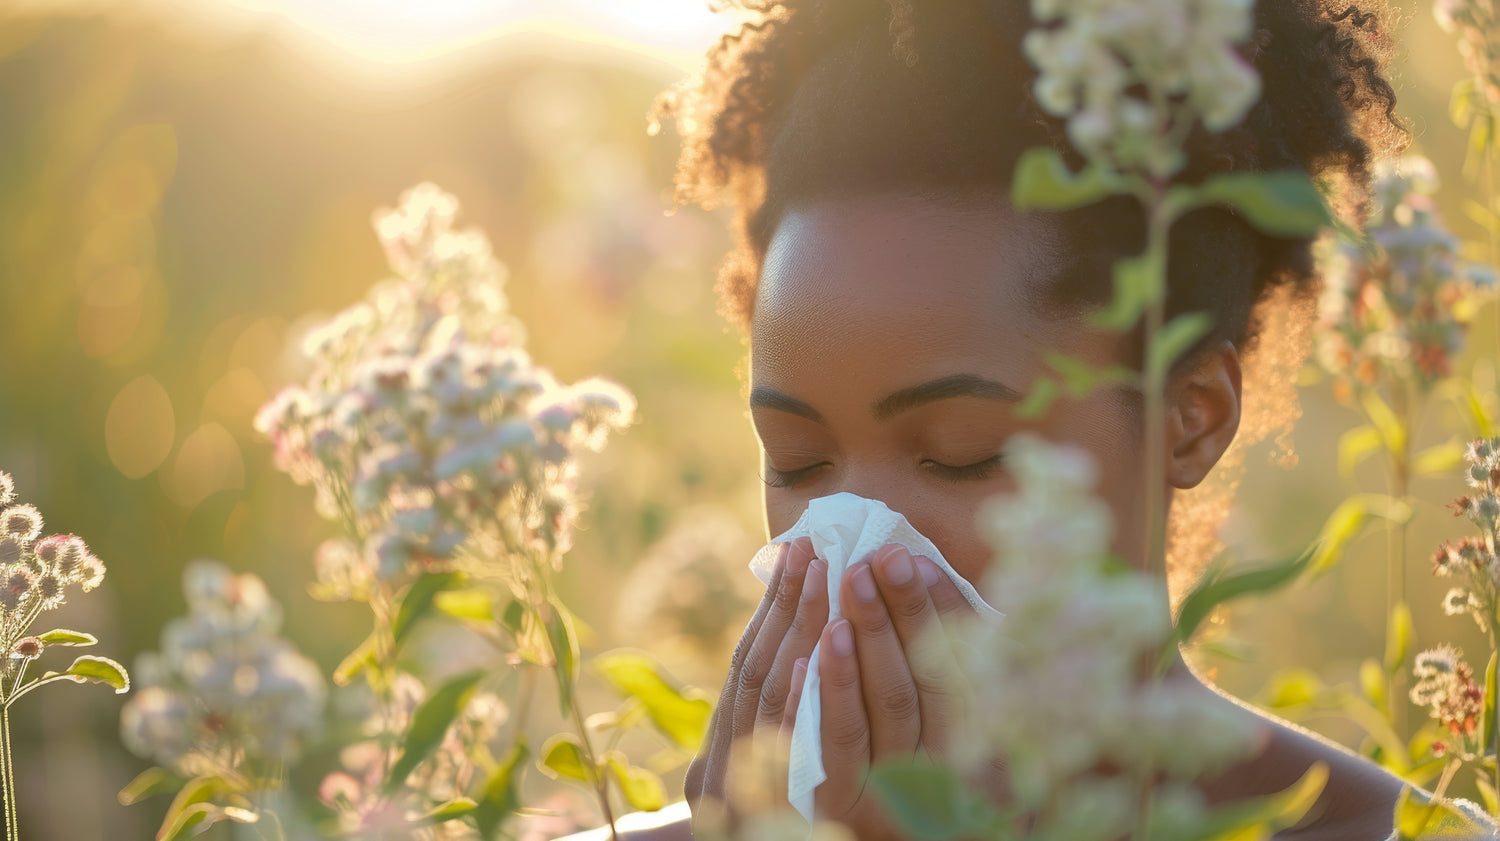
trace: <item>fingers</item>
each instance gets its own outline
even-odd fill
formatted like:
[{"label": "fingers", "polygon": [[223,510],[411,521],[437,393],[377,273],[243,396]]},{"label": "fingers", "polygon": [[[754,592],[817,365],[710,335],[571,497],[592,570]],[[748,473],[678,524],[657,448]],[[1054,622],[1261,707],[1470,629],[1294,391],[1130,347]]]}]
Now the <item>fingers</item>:
[{"label": "fingers", "polygon": [[950,649],[932,635],[941,632],[939,612],[930,594],[940,584],[953,585],[928,558],[912,555],[900,547],[890,546],[877,553],[872,563],[880,591],[896,634],[904,651],[911,681],[915,687],[920,718],[920,742],[933,757],[940,756],[947,752],[950,730],[961,714],[961,699],[953,692],[953,680],[957,673],[957,664]]},{"label": "fingers", "polygon": [[860,683],[861,671],[855,651],[854,629],[848,620],[839,618],[829,624],[820,641],[819,668],[821,680],[821,739],[824,766],[828,779],[816,789],[817,810],[820,814],[833,819],[842,819],[852,809],[862,793],[870,764],[871,734]]},{"label": "fingers", "polygon": [[780,728],[782,743],[790,743],[791,735],[795,725],[797,710],[804,690],[806,675],[810,658],[804,657],[797,660],[793,668],[791,682],[791,689],[788,695]]},{"label": "fingers", "polygon": [[796,614],[807,569],[813,558],[812,542],[805,538],[792,542],[784,557],[784,567],[779,581],[774,582],[775,594],[752,641],[739,664],[739,671],[734,680],[732,739],[747,735],[753,731],[761,703],[762,688]]},{"label": "fingers", "polygon": [[793,545],[788,544],[779,555],[764,595],[736,646],[725,683],[711,718],[708,735],[688,769],[685,781],[686,798],[695,804],[704,797],[722,798],[724,794],[724,781],[730,749],[734,736],[734,712],[736,708],[736,695],[743,661],[753,646],[759,632],[781,589],[784,571]]},{"label": "fingers", "polygon": [[779,726],[789,700],[788,695],[795,684],[794,673],[796,663],[810,655],[828,620],[827,577],[827,562],[818,559],[811,562],[804,577],[796,611],[762,687],[756,729],[767,728],[774,732]]},{"label": "fingers", "polygon": [[[849,567],[841,596],[842,611],[853,628],[856,658],[863,688],[863,702],[870,727],[871,759],[875,761],[894,756],[908,757],[920,745],[922,724],[917,687],[909,670],[908,657],[878,586],[870,563],[859,563]],[[915,567],[911,566],[912,578],[917,581]],[[891,552],[887,547],[877,557]]]}]

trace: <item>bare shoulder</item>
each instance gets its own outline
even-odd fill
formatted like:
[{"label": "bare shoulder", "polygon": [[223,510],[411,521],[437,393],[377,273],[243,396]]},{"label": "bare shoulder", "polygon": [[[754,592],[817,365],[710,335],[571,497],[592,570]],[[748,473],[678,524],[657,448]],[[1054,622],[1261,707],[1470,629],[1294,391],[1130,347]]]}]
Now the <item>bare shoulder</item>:
[{"label": "bare shoulder", "polygon": [[[670,805],[657,812],[647,813],[631,813],[616,819],[616,828],[620,841],[692,841],[690,813],[686,800]],[[611,841],[609,826],[603,826],[567,836],[556,841]]]}]

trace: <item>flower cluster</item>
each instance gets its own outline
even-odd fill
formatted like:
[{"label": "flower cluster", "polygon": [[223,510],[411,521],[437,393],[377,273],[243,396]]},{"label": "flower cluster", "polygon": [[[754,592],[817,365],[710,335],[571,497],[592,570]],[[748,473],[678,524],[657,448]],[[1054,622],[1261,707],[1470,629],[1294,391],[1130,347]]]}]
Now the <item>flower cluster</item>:
[{"label": "flower cluster", "polygon": [[194,561],[183,574],[189,615],[170,622],[162,632],[161,652],[143,654],[136,665],[141,688],[121,712],[122,741],[133,752],[188,776],[243,768],[246,761],[277,762],[296,756],[301,743],[320,723],[326,689],[318,666],[277,635],[282,615],[260,579],[250,574],[236,575],[214,561]]},{"label": "flower cluster", "polygon": [[1033,17],[1043,26],[1027,34],[1024,51],[1039,71],[1034,90],[1036,100],[1048,114],[1066,119],[1069,140],[1087,158],[1121,172],[1141,173],[1157,179],[1169,178],[1183,168],[1182,139],[1200,121],[1209,131],[1221,131],[1239,123],[1260,95],[1260,77],[1235,48],[1252,33],[1251,0],[1032,0]]},{"label": "flower cluster", "polygon": [[1455,91],[1454,114],[1468,113],[1471,119],[1487,116],[1492,119],[1500,109],[1500,55],[1494,46],[1500,42],[1500,16],[1491,0],[1438,0],[1434,4],[1434,13],[1438,23],[1444,30],[1459,35],[1458,49],[1470,74],[1470,80]]},{"label": "flower cluster", "polygon": [[58,534],[42,537],[43,517],[32,504],[17,504],[13,478],[8,474],[0,471],[0,645],[7,654],[3,674],[10,678],[18,665],[36,659],[45,645],[38,638],[25,636],[40,612],[58,607],[64,602],[68,589],[75,586],[88,593],[102,582],[106,569],[81,538],[70,534]]},{"label": "flower cluster", "polygon": [[[1172,642],[1164,582],[1109,562],[1110,512],[1092,493],[1098,470],[1083,452],[1051,445],[1031,436],[1017,436],[1008,444],[1007,459],[1018,484],[1017,494],[988,502],[979,523],[997,558],[983,581],[984,597],[1007,613],[1004,622],[969,628],[956,652],[979,709],[989,710],[980,733],[964,733],[958,752],[972,759],[1005,756],[1019,807],[1042,815],[1036,829],[1049,837],[1113,839],[1137,818],[1139,774],[1164,775],[1152,799],[1152,826],[1196,827],[1209,810],[1189,781],[1242,757],[1251,748],[1254,734],[1232,707],[1192,681],[1143,679],[1142,666],[1154,663]],[[1090,804],[1088,809],[1069,809],[1047,815],[1047,803]]]},{"label": "flower cluster", "polygon": [[[382,706],[365,720],[364,733],[368,738],[342,749],[340,758],[343,769],[326,776],[319,788],[319,799],[337,814],[341,831],[356,836],[386,837],[383,833],[399,830],[413,831],[413,825],[432,808],[465,795],[495,764],[491,751],[509,714],[509,708],[500,697],[484,692],[474,694],[445,733],[442,743],[408,777],[400,798],[385,797],[381,790],[385,775],[399,752],[396,747],[428,691],[414,675],[398,672],[391,684],[392,703]],[[476,829],[468,822],[454,821],[422,829],[427,835],[402,836],[438,839],[479,839]]]},{"label": "flower cluster", "polygon": [[1319,309],[1318,363],[1335,377],[1335,394],[1347,402],[1357,389],[1374,387],[1384,380],[1415,383],[1423,393],[1449,374],[1455,356],[1461,350],[1470,318],[1480,302],[1492,292],[1496,278],[1493,268],[1459,259],[1459,241],[1443,226],[1434,197],[1438,182],[1431,162],[1413,156],[1392,162],[1382,162],[1375,174],[1374,206],[1366,229],[1368,243],[1341,241],[1325,250],[1322,261],[1325,286]]},{"label": "flower cluster", "polygon": [[575,512],[575,456],[634,420],[634,398],[616,385],[595,379],[564,387],[527,356],[501,290],[503,270],[479,232],[453,230],[457,201],[428,183],[407,192],[399,209],[377,214],[375,226],[396,275],[308,336],[304,348],[314,367],[306,384],[285,389],[259,411],[255,427],[272,440],[277,464],[297,481],[317,488],[320,512],[345,519],[360,544],[329,547],[318,567],[326,590],[353,592],[366,583],[454,562],[459,549],[475,535],[489,535],[509,553],[528,550],[549,558],[566,549]]},{"label": "flower cluster", "polygon": [[1479,744],[1479,723],[1483,708],[1483,691],[1474,679],[1473,669],[1462,658],[1462,652],[1450,646],[1444,645],[1420,653],[1415,658],[1413,670],[1417,681],[1409,693],[1412,703],[1428,708],[1431,716],[1448,734],[1434,743],[1432,750],[1438,756],[1454,756],[1469,762],[1483,754],[1484,746]]},{"label": "flower cluster", "polygon": [[1451,505],[1455,515],[1465,517],[1477,528],[1479,535],[1443,543],[1432,557],[1433,573],[1440,576],[1459,578],[1463,586],[1452,588],[1444,597],[1444,609],[1450,615],[1471,615],[1483,632],[1493,632],[1500,628],[1500,557],[1496,554],[1500,543],[1500,437],[1473,440],[1465,450],[1466,479],[1473,492],[1456,498]]}]

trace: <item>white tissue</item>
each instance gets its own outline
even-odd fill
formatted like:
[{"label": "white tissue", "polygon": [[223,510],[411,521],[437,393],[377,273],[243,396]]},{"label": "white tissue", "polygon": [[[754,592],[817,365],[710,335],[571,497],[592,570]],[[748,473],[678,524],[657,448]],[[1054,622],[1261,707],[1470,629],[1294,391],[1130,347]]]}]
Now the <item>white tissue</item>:
[{"label": "white tissue", "polygon": [[[779,552],[778,545],[810,536],[816,557],[827,561],[829,621],[841,615],[839,607],[840,582],[845,571],[854,564],[870,560],[878,549],[892,543],[906,548],[912,555],[926,556],[949,577],[962,595],[979,613],[998,620],[1004,615],[985,602],[971,583],[958,574],[929,540],[916,531],[901,514],[893,511],[883,503],[847,492],[813,500],[798,522],[760,551],[751,562],[751,570],[763,584],[769,584]],[[828,779],[822,762],[819,651],[816,644],[809,660],[792,734],[789,776],[789,801],[810,824],[813,820],[815,788]]]}]

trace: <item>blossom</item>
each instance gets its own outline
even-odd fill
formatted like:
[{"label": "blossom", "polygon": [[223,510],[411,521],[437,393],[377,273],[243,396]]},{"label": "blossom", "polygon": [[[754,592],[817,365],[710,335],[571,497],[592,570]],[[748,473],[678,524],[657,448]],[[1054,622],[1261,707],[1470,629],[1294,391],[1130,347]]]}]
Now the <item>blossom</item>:
[{"label": "blossom", "polygon": [[1434,575],[1459,578],[1463,586],[1450,589],[1443,599],[1444,611],[1450,615],[1468,614],[1488,633],[1496,616],[1500,616],[1500,557],[1496,551],[1500,544],[1500,437],[1473,439],[1466,448],[1464,458],[1464,475],[1471,492],[1454,500],[1451,506],[1456,516],[1465,517],[1480,533],[1456,540],[1445,541],[1431,557]]},{"label": "blossom", "polygon": [[[1007,443],[1006,461],[1017,484],[1016,493],[986,502],[978,526],[996,554],[982,585],[984,597],[1007,614],[1002,623],[971,623],[952,647],[977,709],[995,711],[956,735],[955,753],[970,762],[1005,756],[1018,805],[1051,821],[1047,837],[1112,838],[1133,822],[1139,798],[1111,796],[1124,782],[1098,771],[1107,765],[1125,776],[1137,773],[1162,774],[1160,809],[1171,805],[1173,820],[1189,824],[1207,812],[1190,809],[1190,781],[1244,756],[1254,745],[1248,719],[1191,680],[1142,681],[1141,662],[1153,662],[1170,643],[1171,628],[1164,583],[1144,573],[1121,571],[1107,561],[1112,527],[1106,506],[1092,494],[1098,470],[1082,451],[1052,445],[1024,434]],[[1046,814],[1047,803],[1093,803],[1088,812]]]},{"label": "blossom", "polygon": [[1251,0],[1089,0],[1069,4],[1054,0],[1032,0],[1033,17],[1042,25],[1025,36],[1024,52],[1039,72],[1033,89],[1037,103],[1049,114],[1066,119],[1069,140],[1086,157],[1122,172],[1140,172],[1158,178],[1172,177],[1185,163],[1178,140],[1182,130],[1197,121],[1210,131],[1223,131],[1240,122],[1260,96],[1260,77],[1235,47],[1252,33]]},{"label": "blossom", "polygon": [[54,609],[65,601],[68,588],[75,585],[87,593],[103,581],[104,565],[91,554],[86,543],[74,534],[57,534],[41,537],[44,521],[41,513],[33,504],[15,504],[14,482],[8,474],[0,473],[0,534],[0,647],[13,647],[26,631],[26,626],[36,618],[36,611]]},{"label": "blossom", "polygon": [[600,447],[609,435],[633,422],[636,402],[623,388],[599,379],[564,386],[528,356],[502,293],[504,271],[481,234],[454,229],[458,202],[431,184],[408,190],[398,208],[378,214],[374,224],[396,276],[374,287],[367,296],[307,335],[303,346],[313,365],[307,382],[284,389],[258,412],[255,427],[272,441],[277,466],[298,482],[316,487],[319,510],[363,536],[359,564],[349,552],[319,562],[330,579],[325,590],[353,598],[368,589],[367,570],[376,583],[473,559],[459,550],[477,539],[553,559],[566,545],[576,511],[576,455]]},{"label": "blossom", "polygon": [[1344,240],[1323,245],[1321,259],[1324,288],[1319,305],[1318,334],[1315,357],[1319,365],[1335,377],[1335,393],[1347,401],[1358,389],[1377,387],[1382,381],[1413,382],[1424,393],[1451,373],[1452,362],[1462,348],[1470,318],[1480,302],[1494,294],[1495,272],[1491,267],[1460,260],[1458,240],[1444,227],[1433,196],[1437,186],[1434,167],[1427,159],[1411,156],[1392,162],[1381,162],[1374,173],[1374,208],[1366,227],[1367,243]]},{"label": "blossom", "polygon": [[27,544],[35,540],[42,530],[43,522],[40,512],[31,504],[22,504],[0,510],[0,532]]},{"label": "blossom", "polygon": [[13,477],[8,473],[0,470],[0,506],[6,506],[12,503],[15,498],[15,487]]},{"label": "blossom", "polygon": [[1415,658],[1413,672],[1418,679],[1410,691],[1412,703],[1428,708],[1430,716],[1446,730],[1446,736],[1434,743],[1433,750],[1437,755],[1454,754],[1466,760],[1472,760],[1483,752],[1483,746],[1478,744],[1478,727],[1484,704],[1483,691],[1474,679],[1473,670],[1462,658],[1462,651],[1451,646],[1445,645],[1419,653]]},{"label": "blossom", "polygon": [[296,755],[302,743],[319,726],[326,691],[318,666],[277,635],[281,613],[259,578],[249,574],[235,575],[215,561],[194,561],[183,573],[189,614],[170,622],[162,632],[161,652],[143,655],[137,666],[138,682],[143,686],[122,709],[121,736],[130,751],[190,776],[206,767],[238,767],[244,760],[275,763]]}]

